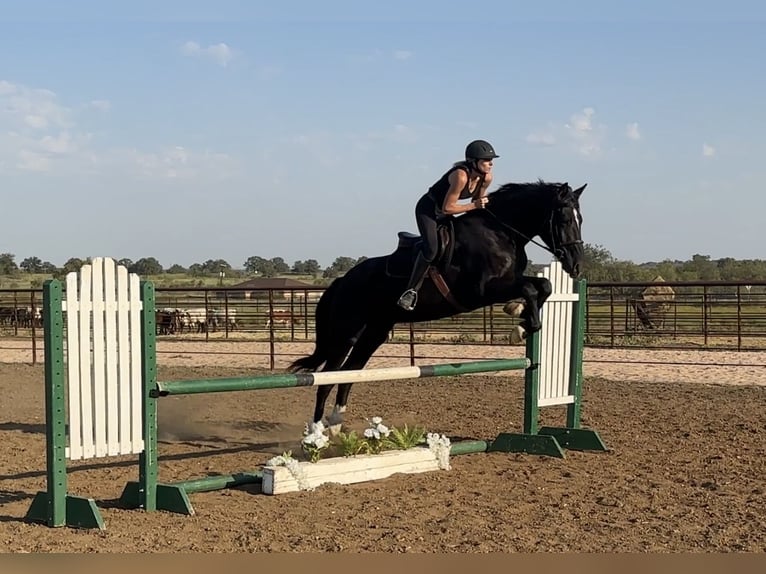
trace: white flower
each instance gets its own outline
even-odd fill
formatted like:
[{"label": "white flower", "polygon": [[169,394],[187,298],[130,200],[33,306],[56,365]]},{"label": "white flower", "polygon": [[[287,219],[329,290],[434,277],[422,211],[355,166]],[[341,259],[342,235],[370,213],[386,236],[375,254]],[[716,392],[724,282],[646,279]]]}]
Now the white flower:
[{"label": "white flower", "polygon": [[277,456],[270,459],[266,462],[266,466],[274,467],[279,466],[286,465],[286,458],[282,456]]},{"label": "white flower", "polygon": [[364,436],[367,438],[374,438],[377,440],[381,439],[380,438],[380,432],[375,428],[370,427],[372,428],[367,428],[364,432]]},{"label": "white flower", "polygon": [[317,422],[312,422],[311,424],[307,423],[304,424],[304,436],[318,435],[323,434],[326,430],[323,423],[321,421]]},{"label": "white flower", "polygon": [[380,425],[382,422],[382,417],[376,416],[371,419],[371,421],[373,425]]},{"label": "white flower", "polygon": [[319,443],[326,439],[325,435],[313,433],[304,437],[302,443],[309,445],[314,445],[320,448]]},{"label": "white flower", "polygon": [[428,433],[427,437],[427,441],[429,448],[435,455],[440,468],[447,470],[451,468],[449,460],[451,449],[451,442],[449,438],[443,435],[439,435],[438,433]]},{"label": "white flower", "polygon": [[388,436],[390,433],[390,429],[386,426],[381,424],[377,424],[377,430],[381,436]]}]

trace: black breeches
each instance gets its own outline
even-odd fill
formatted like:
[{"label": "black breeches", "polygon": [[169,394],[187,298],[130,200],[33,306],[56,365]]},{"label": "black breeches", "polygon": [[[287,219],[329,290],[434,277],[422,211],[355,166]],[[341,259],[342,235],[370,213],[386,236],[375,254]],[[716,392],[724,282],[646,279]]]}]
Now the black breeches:
[{"label": "black breeches", "polygon": [[427,196],[423,196],[416,205],[415,216],[418,229],[423,240],[422,249],[423,257],[429,262],[433,262],[438,254],[438,235],[437,231],[438,227],[434,201]]}]

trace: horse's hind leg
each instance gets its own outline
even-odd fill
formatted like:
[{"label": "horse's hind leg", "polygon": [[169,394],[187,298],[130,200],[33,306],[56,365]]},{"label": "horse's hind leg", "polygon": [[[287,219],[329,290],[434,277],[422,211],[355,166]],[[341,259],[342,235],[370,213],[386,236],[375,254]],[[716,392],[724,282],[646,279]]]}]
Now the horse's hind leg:
[{"label": "horse's hind leg", "polygon": [[[317,423],[321,421],[324,415],[325,408],[327,399],[332,391],[333,385],[322,385],[317,387],[314,415],[313,416],[313,423]],[[340,368],[351,346],[351,342],[345,347],[338,351],[326,361],[323,371],[334,371]]]},{"label": "horse's hind leg", "polygon": [[[368,325],[354,346],[348,358],[340,370],[356,370],[363,369],[376,350],[386,341],[391,325],[385,324],[383,325]],[[343,414],[346,410],[352,383],[338,384],[335,407],[328,419],[331,435],[340,432],[343,420]]]}]

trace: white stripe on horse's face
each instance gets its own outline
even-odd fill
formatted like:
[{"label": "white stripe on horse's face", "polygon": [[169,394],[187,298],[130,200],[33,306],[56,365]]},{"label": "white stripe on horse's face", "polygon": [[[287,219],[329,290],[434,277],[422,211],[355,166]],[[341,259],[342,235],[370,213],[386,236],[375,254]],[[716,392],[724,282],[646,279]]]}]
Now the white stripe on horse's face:
[{"label": "white stripe on horse's face", "polygon": [[579,212],[579,210],[575,208],[573,210],[578,229],[580,229],[581,225],[581,220]]}]

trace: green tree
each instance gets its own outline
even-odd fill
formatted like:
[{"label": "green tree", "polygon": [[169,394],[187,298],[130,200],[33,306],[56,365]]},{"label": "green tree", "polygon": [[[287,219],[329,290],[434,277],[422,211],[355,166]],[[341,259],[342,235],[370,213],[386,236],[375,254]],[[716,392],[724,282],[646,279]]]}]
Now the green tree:
[{"label": "green tree", "polygon": [[325,274],[326,278],[328,276],[328,272],[332,274],[332,276],[337,276],[341,275],[345,273],[349,270],[356,264],[357,260],[350,257],[342,256],[335,259],[331,265],[326,269]]},{"label": "green tree", "polygon": [[268,260],[259,256],[251,256],[244,262],[244,268],[248,274],[259,274],[265,277],[274,277],[277,273],[273,260]]},{"label": "green tree", "polygon": [[73,272],[78,272],[82,266],[87,262],[79,258],[69,258],[65,263],[62,268],[62,273],[67,274]]},{"label": "green tree", "polygon": [[193,263],[188,269],[189,274],[195,277],[203,277],[206,273],[202,265],[198,263]]},{"label": "green tree", "polygon": [[209,259],[202,264],[202,268],[206,274],[216,276],[222,271],[226,272],[231,269],[231,265],[226,261],[221,259],[215,260]]},{"label": "green tree", "polygon": [[284,260],[283,258],[279,257],[275,257],[270,260],[274,267],[275,272],[278,274],[283,274],[289,272],[290,268]]},{"label": "green tree", "polygon": [[655,271],[657,275],[659,275],[667,282],[677,281],[679,276],[678,269],[678,265],[676,262],[669,260],[664,260],[655,266]]},{"label": "green tree", "polygon": [[719,269],[716,263],[711,260],[709,255],[694,254],[691,260],[683,263],[680,270],[686,280],[713,281],[720,279]]},{"label": "green tree", "polygon": [[187,269],[182,266],[178,264],[172,264],[166,271],[166,273],[173,274],[183,274],[187,273]]},{"label": "green tree", "polygon": [[318,262],[314,259],[309,259],[305,261],[298,260],[294,263],[292,267],[292,271],[299,274],[314,275],[318,274],[321,270],[321,267]]},{"label": "green tree", "polygon": [[18,272],[18,267],[14,260],[15,260],[15,255],[8,253],[2,253],[0,256],[0,275],[10,275],[14,274]]},{"label": "green tree", "polygon": [[28,273],[40,273],[42,270],[42,261],[37,257],[26,257],[19,265],[20,269]]},{"label": "green tree", "polygon": [[48,261],[44,261],[41,266],[41,272],[47,274],[51,275],[55,275],[59,273],[59,268],[55,266],[55,265]]},{"label": "green tree", "polygon": [[163,268],[157,259],[150,257],[148,258],[142,258],[136,261],[129,270],[133,273],[137,274],[140,276],[157,275],[163,273]]}]

